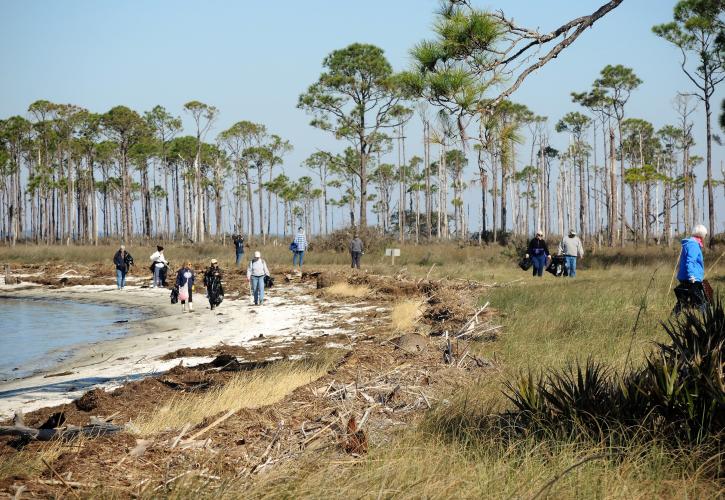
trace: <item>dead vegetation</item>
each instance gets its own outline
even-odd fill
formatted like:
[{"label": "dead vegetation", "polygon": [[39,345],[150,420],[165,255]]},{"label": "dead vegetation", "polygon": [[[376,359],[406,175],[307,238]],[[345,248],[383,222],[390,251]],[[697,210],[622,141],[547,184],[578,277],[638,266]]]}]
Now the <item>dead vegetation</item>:
[{"label": "dead vegetation", "polygon": [[[80,450],[62,453],[53,463],[53,470],[36,470],[0,477],[0,490],[11,494],[21,485],[34,494],[53,495],[69,489],[56,476],[83,479],[74,489],[101,495],[156,496],[190,480],[208,481],[212,485],[228,480],[247,482],[276,465],[292,463],[309,452],[360,456],[374,443],[386,442],[395,431],[417,421],[434,405],[445,405],[448,394],[497,368],[491,361],[477,356],[472,347],[477,339],[496,337],[495,310],[479,307],[475,299],[487,285],[471,281],[414,279],[402,273],[395,276],[326,274],[327,284],[314,293],[335,298],[336,305],[322,307],[352,306],[339,320],[353,326],[352,333],[294,339],[285,346],[266,343],[177,351],[166,358],[191,355],[217,356],[213,362],[193,368],[178,367],[160,376],[130,383],[110,393],[87,394],[75,404],[41,410],[27,416],[33,423],[61,410],[69,422],[88,420],[88,410],[98,415],[113,415],[116,423],[130,423],[137,437],[128,432],[86,441]],[[0,461],[19,453],[5,444],[0,447]],[[319,282],[320,273],[305,273],[300,279],[310,285]],[[22,453],[40,452],[40,446],[32,441]],[[294,361],[312,346],[318,354]]]}]

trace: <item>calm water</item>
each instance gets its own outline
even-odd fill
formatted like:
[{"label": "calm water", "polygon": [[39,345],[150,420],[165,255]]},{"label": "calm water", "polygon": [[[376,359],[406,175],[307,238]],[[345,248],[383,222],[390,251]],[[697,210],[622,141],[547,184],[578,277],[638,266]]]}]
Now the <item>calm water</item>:
[{"label": "calm water", "polygon": [[23,377],[42,370],[49,369],[72,353],[74,349],[120,336],[127,332],[127,325],[123,323],[114,323],[140,318],[140,311],[109,305],[100,305],[61,300],[39,300],[7,298],[0,298],[0,381]]}]

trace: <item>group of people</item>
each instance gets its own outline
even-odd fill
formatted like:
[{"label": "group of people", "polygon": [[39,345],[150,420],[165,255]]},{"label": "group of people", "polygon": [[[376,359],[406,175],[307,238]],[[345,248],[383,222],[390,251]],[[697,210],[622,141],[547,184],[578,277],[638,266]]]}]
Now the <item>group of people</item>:
[{"label": "group of people", "polygon": [[[571,229],[568,234],[560,241],[558,248],[558,255],[563,257],[564,267],[564,275],[574,279],[576,275],[577,260],[582,260],[584,256],[584,251],[582,243],[578,237],[575,230]],[[536,231],[535,237],[529,243],[525,257],[527,259],[531,259],[531,263],[533,268],[533,276],[538,277],[543,276],[543,272],[551,262],[552,258],[545,240],[543,231]]]},{"label": "group of people", "polygon": [[[677,300],[673,313],[678,316],[684,308],[691,307],[703,310],[709,301],[709,286],[705,278],[704,258],[703,256],[704,240],[707,236],[707,228],[700,223],[693,228],[691,236],[681,241],[681,250],[677,267],[677,277],[679,284],[675,289]],[[564,258],[564,276],[576,277],[577,260],[581,261],[585,255],[581,240],[577,236],[576,231],[572,229],[567,236],[563,238],[558,247],[558,255]],[[546,267],[550,265],[552,258],[548,248],[542,231],[537,231],[534,238],[529,242],[525,258],[530,259],[533,269],[533,276],[541,277]]]}]

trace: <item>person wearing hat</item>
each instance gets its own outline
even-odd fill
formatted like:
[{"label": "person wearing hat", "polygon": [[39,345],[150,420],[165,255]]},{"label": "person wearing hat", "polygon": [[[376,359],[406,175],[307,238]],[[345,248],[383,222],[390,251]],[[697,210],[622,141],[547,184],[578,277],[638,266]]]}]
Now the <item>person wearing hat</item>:
[{"label": "person wearing hat", "polygon": [[254,305],[263,305],[264,299],[264,280],[265,276],[269,276],[270,272],[265,261],[261,258],[261,254],[258,250],[254,252],[254,258],[249,263],[247,271],[247,281],[251,283],[251,290],[254,301]]},{"label": "person wearing hat", "polygon": [[218,265],[217,259],[211,259],[210,266],[204,273],[203,282],[207,289],[207,296],[210,305],[210,309],[213,310],[222,302],[224,293],[222,285],[222,273]]},{"label": "person wearing hat", "polygon": [[564,256],[568,276],[572,278],[576,276],[576,269],[577,259],[583,259],[584,253],[583,247],[580,239],[578,238],[574,229],[570,229],[567,237],[563,238],[559,246],[559,254]]},{"label": "person wearing hat", "polygon": [[526,258],[530,258],[533,266],[533,276],[542,277],[545,268],[550,257],[550,254],[546,243],[543,237],[543,231],[540,230],[536,232],[535,237],[529,243],[527,251]]},{"label": "person wearing hat", "polygon": [[168,264],[163,252],[164,247],[159,245],[157,247],[157,251],[153,253],[150,257],[152,264],[151,268],[153,273],[153,277],[152,288],[159,287],[163,287],[162,271]]},{"label": "person wearing hat", "polygon": [[[707,301],[704,290],[703,283],[705,271],[704,266],[704,260],[702,250],[707,233],[707,229],[704,225],[700,224],[693,227],[691,238],[686,238],[681,241],[681,250],[677,278],[680,283],[679,289],[685,289],[690,297],[690,303],[698,307],[703,311]],[[681,312],[682,305],[679,299],[673,312],[677,315]]]},{"label": "person wearing hat", "polygon": [[134,262],[131,254],[127,252],[124,245],[120,245],[120,249],[115,253],[113,261],[116,268],[117,286],[119,290],[125,289],[126,276]]}]

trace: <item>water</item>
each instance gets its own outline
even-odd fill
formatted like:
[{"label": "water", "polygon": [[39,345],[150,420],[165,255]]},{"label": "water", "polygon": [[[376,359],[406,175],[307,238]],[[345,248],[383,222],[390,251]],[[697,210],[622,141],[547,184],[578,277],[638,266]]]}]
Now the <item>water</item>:
[{"label": "water", "polygon": [[129,330],[125,320],[131,321],[140,317],[140,311],[111,305],[92,304],[63,300],[0,298],[0,362],[0,381],[23,377],[49,369],[67,357],[77,348],[124,335]]}]

